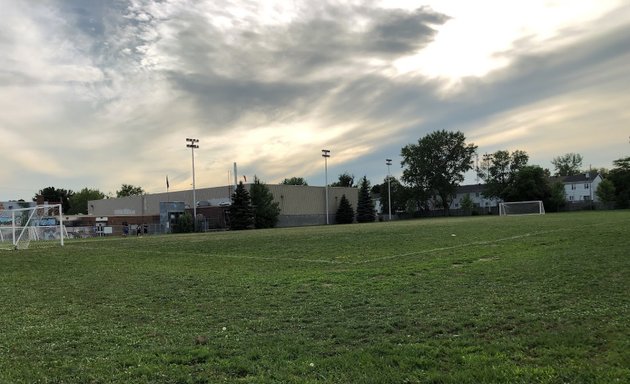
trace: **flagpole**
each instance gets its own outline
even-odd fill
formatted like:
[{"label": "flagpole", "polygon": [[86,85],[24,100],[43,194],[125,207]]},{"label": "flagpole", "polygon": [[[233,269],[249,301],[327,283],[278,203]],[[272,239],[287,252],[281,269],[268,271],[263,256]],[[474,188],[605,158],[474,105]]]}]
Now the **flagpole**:
[{"label": "flagpole", "polygon": [[168,175],[166,177],[166,181],[167,197],[167,202],[170,202],[169,188],[169,184]]}]

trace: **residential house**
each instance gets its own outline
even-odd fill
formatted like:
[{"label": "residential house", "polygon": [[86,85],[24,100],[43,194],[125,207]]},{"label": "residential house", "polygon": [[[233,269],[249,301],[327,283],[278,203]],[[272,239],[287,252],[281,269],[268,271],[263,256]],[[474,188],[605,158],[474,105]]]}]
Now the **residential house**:
[{"label": "residential house", "polygon": [[604,179],[597,173],[586,172],[580,174],[568,176],[559,176],[550,178],[551,183],[560,182],[564,184],[566,201],[569,203],[588,202],[592,201],[595,202],[600,202],[595,192],[600,182]]}]

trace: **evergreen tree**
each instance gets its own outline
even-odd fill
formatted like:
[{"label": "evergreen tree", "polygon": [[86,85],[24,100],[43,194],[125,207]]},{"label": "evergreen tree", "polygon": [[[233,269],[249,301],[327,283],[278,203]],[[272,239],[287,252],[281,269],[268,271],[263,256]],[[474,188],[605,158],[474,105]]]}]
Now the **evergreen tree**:
[{"label": "evergreen tree", "polygon": [[268,187],[255,176],[254,183],[250,188],[251,202],[253,206],[255,214],[255,228],[272,228],[277,224],[280,211],[279,202],[274,202],[274,198]]},{"label": "evergreen tree", "polygon": [[365,175],[360,182],[358,198],[357,209],[357,221],[361,223],[366,222],[374,222],[376,217],[374,204],[371,197],[370,190],[370,184]]},{"label": "evergreen tree", "polygon": [[464,212],[465,215],[471,215],[473,211],[474,206],[474,202],[470,196],[470,194],[467,194],[462,198],[461,203],[461,207]]},{"label": "evergreen tree", "polygon": [[341,198],[339,206],[336,213],[336,224],[349,224],[353,223],[355,214],[353,209],[350,203],[344,194]]},{"label": "evergreen tree", "polygon": [[251,204],[250,193],[246,190],[242,180],[238,185],[232,197],[232,204],[229,209],[230,219],[230,228],[234,230],[251,229],[254,225],[254,211]]}]

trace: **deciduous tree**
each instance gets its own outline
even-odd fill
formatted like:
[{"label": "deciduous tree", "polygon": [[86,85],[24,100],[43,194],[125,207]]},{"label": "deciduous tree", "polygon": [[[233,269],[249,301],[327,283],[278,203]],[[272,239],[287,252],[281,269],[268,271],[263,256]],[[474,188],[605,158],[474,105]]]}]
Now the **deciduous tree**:
[{"label": "deciduous tree", "polygon": [[[391,192],[391,196],[392,214],[398,211],[405,211],[408,199],[411,197],[409,189],[398,181],[395,177],[391,176],[389,177]],[[388,177],[385,177],[383,184],[380,187],[380,202],[383,214],[389,214],[389,198]]]},{"label": "deciduous tree", "polygon": [[551,187],[544,169],[535,165],[522,167],[514,176],[513,180],[509,185],[505,194],[505,201],[524,201],[541,200],[546,202],[550,207]]},{"label": "deciduous tree", "polygon": [[555,157],[551,162],[554,166],[556,176],[566,176],[579,174],[581,172],[582,162],[582,155],[575,153],[568,153],[561,156]]},{"label": "deciduous tree", "polygon": [[608,209],[612,208],[615,202],[616,198],[616,192],[614,183],[610,180],[604,178],[599,184],[595,192],[597,196],[603,205]]},{"label": "deciduous tree", "polygon": [[354,175],[351,174],[347,172],[343,172],[345,173],[340,174],[338,178],[338,181],[331,184],[329,185],[332,187],[354,187]]},{"label": "deciduous tree", "polygon": [[75,193],[71,190],[61,189],[57,189],[51,186],[52,187],[47,187],[39,191],[33,199],[33,201],[43,200],[45,202],[61,204],[63,212],[68,212],[70,209],[70,197]]},{"label": "deciduous tree", "polygon": [[67,213],[70,214],[88,214],[88,201],[93,200],[99,200],[105,198],[105,194],[97,189],[84,188],[78,192],[76,192],[70,196],[69,201],[70,207]]},{"label": "deciduous tree", "polygon": [[402,148],[401,155],[403,159],[402,164],[404,168],[402,180],[413,188],[415,193],[424,193],[434,197],[438,197],[446,214],[457,187],[464,179],[464,173],[473,168],[472,159],[476,151],[476,146],[472,144],[466,144],[464,134],[460,132],[450,132],[442,130],[431,133],[419,140],[417,144],[410,144]]},{"label": "deciduous tree", "polygon": [[623,158],[613,161],[614,168],[610,170],[608,178],[614,185],[616,196],[616,206],[619,208],[626,208],[630,207],[630,157]]},{"label": "deciduous tree", "polygon": [[491,154],[487,154],[483,156],[481,163],[476,170],[478,175],[484,183],[484,196],[491,198],[496,198],[505,199],[508,186],[513,180],[516,173],[527,164],[529,157],[525,151],[517,150],[511,153],[507,150],[500,150]]},{"label": "deciduous tree", "polygon": [[144,194],[144,192],[143,188],[139,186],[135,186],[128,184],[122,184],[120,190],[116,191],[116,197],[118,198],[132,196],[138,196]]},{"label": "deciduous tree", "polygon": [[308,186],[307,180],[301,177],[292,177],[290,178],[285,178],[282,182],[282,184],[287,185],[299,185]]}]

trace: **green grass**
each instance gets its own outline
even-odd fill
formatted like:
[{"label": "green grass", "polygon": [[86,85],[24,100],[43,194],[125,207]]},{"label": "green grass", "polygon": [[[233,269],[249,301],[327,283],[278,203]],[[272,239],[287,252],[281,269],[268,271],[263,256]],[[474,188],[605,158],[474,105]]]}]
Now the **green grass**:
[{"label": "green grass", "polygon": [[0,253],[0,383],[212,383],[216,382],[281,383],[603,383],[626,382],[630,376],[630,211],[613,211],[502,218],[482,217],[183,235],[97,239],[68,241],[65,247]]}]

